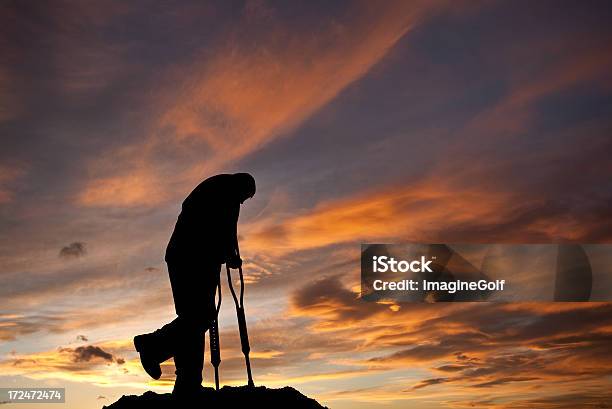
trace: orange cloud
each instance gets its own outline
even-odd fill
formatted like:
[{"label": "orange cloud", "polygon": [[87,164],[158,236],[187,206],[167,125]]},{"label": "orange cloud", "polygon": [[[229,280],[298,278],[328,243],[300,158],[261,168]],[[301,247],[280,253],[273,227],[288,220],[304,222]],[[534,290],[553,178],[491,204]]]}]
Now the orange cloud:
[{"label": "orange cloud", "polygon": [[143,170],[138,170],[133,173],[105,178],[101,178],[90,181],[83,191],[78,195],[78,202],[83,205],[88,206],[106,206],[110,207],[115,206],[123,207],[150,206],[157,204],[164,198],[164,193],[159,187],[159,182],[157,177]]},{"label": "orange cloud", "polygon": [[510,194],[477,188],[459,186],[456,181],[431,178],[421,182],[404,186],[390,187],[383,190],[364,192],[349,198],[325,202],[302,214],[279,221],[272,219],[260,221],[244,228],[248,248],[256,249],[280,249],[286,251],[300,250],[347,242],[360,242],[410,240],[415,241],[440,240],[445,241],[445,232],[464,226],[489,226],[502,225],[520,209]]},{"label": "orange cloud", "polygon": [[[132,169],[143,163],[155,169],[155,154],[176,149],[183,152],[196,150],[203,153],[198,157],[191,157],[166,179],[152,172],[167,190],[176,182],[190,187],[204,175],[214,172],[290,131],[335,97],[350,84],[366,74],[410,28],[439,6],[439,2],[388,2],[374,6],[367,1],[353,5],[340,20],[322,19],[318,25],[305,31],[276,20],[269,21],[263,34],[249,25],[228,34],[229,39],[220,44],[212,54],[209,50],[189,65],[178,68],[168,76],[152,107],[154,120],[149,134],[131,147],[132,154],[122,158],[122,152],[109,152],[101,158],[110,169],[98,170],[79,196],[79,203],[88,206],[144,206],[148,205],[146,186],[150,172],[144,175]],[[175,138],[167,139],[169,129]],[[111,178],[103,175],[108,172],[115,173]]]},{"label": "orange cloud", "polygon": [[108,345],[103,344],[97,345],[82,345],[74,347],[60,347],[55,350],[24,354],[13,354],[8,359],[0,361],[0,365],[3,375],[15,375],[24,376],[34,379],[61,379],[74,381],[89,382],[96,384],[106,384],[120,376],[125,374],[133,364],[127,363],[122,357],[115,355],[120,351],[125,353],[125,345],[121,345],[122,348],[117,348],[119,343],[115,342]]},{"label": "orange cloud", "polygon": [[[172,126],[179,138],[194,137],[205,139],[214,151],[224,156],[215,159],[225,162],[244,155],[294,127],[334,97],[349,84],[362,76],[433,6],[423,3],[390,2],[374,7],[365,2],[349,12],[345,22],[325,21],[308,33],[297,31],[292,27],[272,23],[272,28],[262,41],[254,44],[233,40],[211,61],[198,62],[192,67],[181,91],[170,103],[171,107],[161,118],[161,126]],[[236,38],[245,33],[234,33]]]},{"label": "orange cloud", "polygon": [[[573,86],[595,82],[601,87],[608,89],[612,88],[612,81],[609,74],[612,70],[612,58],[608,52],[609,46],[608,42],[602,42],[597,39],[587,45],[580,39],[569,39],[562,41],[555,37],[552,41],[548,39],[537,41],[537,45],[524,50],[527,54],[517,53],[516,60],[533,58],[531,54],[535,49],[538,54],[547,54],[551,56],[546,63],[535,72],[529,70],[525,71],[520,67],[513,71],[509,83],[509,93],[497,103],[476,115],[461,131],[458,138],[444,149],[446,162],[456,167],[456,171],[465,172],[453,159],[459,156],[464,162],[471,161],[471,166],[483,166],[482,147],[478,140],[499,142],[505,139],[523,138],[525,132],[529,131],[532,122],[537,116],[537,110],[533,108],[536,103],[544,98],[569,89]],[[546,160],[551,152],[534,151],[540,161]],[[520,158],[510,158],[515,166],[520,162]],[[584,149],[586,145],[580,145],[579,149]],[[578,129],[573,132],[584,132]],[[474,157],[467,155],[475,153]],[[492,166],[489,162],[485,166]]]},{"label": "orange cloud", "polygon": [[[326,362],[335,361],[376,371],[378,381],[368,383],[373,387],[362,390],[335,391],[324,398],[332,400],[350,399],[367,402],[379,400],[398,401],[406,399],[445,401],[443,406],[458,407],[462,398],[473,401],[475,392],[492,400],[486,407],[516,407],[507,403],[516,401],[516,396],[536,392],[543,400],[581,388],[590,391],[580,398],[586,403],[608,390],[606,378],[610,373],[610,363],[605,352],[612,336],[610,329],[610,304],[603,303],[565,304],[445,304],[439,305],[407,304],[397,312],[376,303],[359,302],[350,291],[342,286],[338,277],[312,283],[294,293],[291,305],[291,314],[301,317],[310,317],[314,324],[309,327],[312,340],[318,334],[345,340],[345,350],[329,350],[324,357]],[[415,374],[430,371],[431,377],[415,378]],[[395,383],[388,383],[383,376],[390,372]],[[315,342],[309,347],[317,348]],[[534,407],[557,407],[543,405]]]}]

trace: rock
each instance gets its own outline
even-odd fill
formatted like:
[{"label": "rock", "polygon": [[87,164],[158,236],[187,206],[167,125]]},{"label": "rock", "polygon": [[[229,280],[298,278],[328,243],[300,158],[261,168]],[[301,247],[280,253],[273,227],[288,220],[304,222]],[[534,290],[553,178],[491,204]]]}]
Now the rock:
[{"label": "rock", "polygon": [[263,386],[257,387],[250,387],[246,386],[236,387],[225,386],[218,391],[211,388],[205,388],[197,398],[187,400],[180,400],[174,397],[170,393],[164,394],[159,394],[149,391],[139,396],[131,395],[122,397],[114,403],[108,406],[104,406],[103,409],[160,409],[215,408],[239,408],[243,409],[258,408],[273,409],[277,408],[306,409],[321,409],[325,408],[315,400],[305,396],[293,388],[287,387],[276,389],[270,389]]}]

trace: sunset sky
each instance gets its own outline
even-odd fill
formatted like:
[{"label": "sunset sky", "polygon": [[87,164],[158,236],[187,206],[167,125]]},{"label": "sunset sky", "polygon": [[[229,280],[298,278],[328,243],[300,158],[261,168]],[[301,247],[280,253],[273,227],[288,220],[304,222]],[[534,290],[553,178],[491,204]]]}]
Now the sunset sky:
[{"label": "sunset sky", "polygon": [[[2,1],[0,7],[0,386],[66,386],[68,409],[94,409],[113,402],[123,394],[171,390],[174,379],[173,361],[166,362],[162,379],[153,383],[143,371],[131,342],[133,335],[154,330],[175,316],[163,254],[183,199],[201,180],[216,173],[251,172],[257,180],[257,195],[243,205],[238,227],[247,280],[246,301],[255,383],[272,387],[290,385],[331,408],[473,408],[562,409],[611,407],[612,395],[612,303],[546,303],[376,304],[358,300],[360,242],[555,243],[559,242],[612,243],[612,6],[606,1],[362,1],[76,2],[56,1]],[[221,319],[221,383],[236,385],[246,381],[232,301],[225,290]],[[211,366],[206,364],[205,382],[212,382]]]}]

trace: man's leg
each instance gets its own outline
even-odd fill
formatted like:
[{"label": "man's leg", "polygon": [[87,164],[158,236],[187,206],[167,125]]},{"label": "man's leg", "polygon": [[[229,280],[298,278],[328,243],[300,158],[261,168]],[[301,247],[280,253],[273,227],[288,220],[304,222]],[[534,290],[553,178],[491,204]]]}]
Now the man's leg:
[{"label": "man's leg", "polygon": [[143,366],[149,375],[158,380],[161,375],[160,363],[174,356],[177,376],[177,383],[184,391],[188,387],[201,385],[204,354],[204,342],[205,332],[209,329],[211,320],[215,317],[215,306],[214,301],[217,281],[219,276],[221,266],[217,264],[195,267],[198,263],[168,263],[168,267],[177,317],[173,321],[152,333],[138,336],[134,340],[137,349],[140,353]]},{"label": "man's leg", "polygon": [[[145,370],[152,378],[157,379],[161,378],[161,370],[160,363],[165,361],[174,356],[179,347],[177,342],[184,337],[185,327],[181,319],[177,318],[165,325],[161,328],[151,333],[136,336],[133,341],[136,349],[140,354],[140,358],[142,365]],[[188,290],[190,287],[188,279],[190,277],[189,272],[188,265],[179,259],[167,261],[169,275],[176,313],[180,316],[178,311],[185,311],[185,305],[189,300]]]},{"label": "man's leg", "polygon": [[215,293],[221,268],[221,264],[207,264],[197,260],[186,260],[187,262],[177,266],[168,264],[176,310],[178,317],[170,328],[174,330],[176,325],[176,332],[170,335],[175,349],[174,357],[177,377],[174,392],[179,394],[199,391],[201,387],[204,356],[205,332],[210,328],[210,324],[215,315]]},{"label": "man's leg", "polygon": [[141,363],[146,372],[154,379],[159,379],[161,376],[161,369],[160,364],[174,356],[178,347],[174,341],[181,338],[182,326],[181,322],[178,318],[167,324],[152,333],[137,335],[134,339],[134,345],[140,356]]},{"label": "man's leg", "polygon": [[[199,392],[201,388],[204,358],[205,334],[215,316],[214,299],[216,288],[205,282],[200,282],[198,286],[193,287],[194,291],[189,298],[190,303],[181,303],[182,308],[177,319],[179,326],[179,332],[175,339],[176,351],[174,358],[177,376],[173,393],[177,395],[186,395]],[[214,266],[203,270],[202,273],[205,277],[220,272],[220,266]]]},{"label": "man's leg", "polygon": [[152,333],[136,336],[135,341],[136,348],[140,353],[143,366],[149,375],[158,380],[162,373],[159,364],[173,357],[175,361],[177,380],[193,379],[187,383],[201,384],[202,380],[201,374],[203,366],[204,355],[205,333],[210,328],[210,321],[203,317],[193,317],[182,315]]},{"label": "man's leg", "polygon": [[204,359],[205,337],[205,332],[209,329],[210,323],[202,321],[202,317],[196,317],[182,316],[177,319],[180,328],[175,340],[176,349],[174,356],[176,371],[176,379],[173,393],[178,394],[194,392],[199,391],[202,381],[202,374]]}]

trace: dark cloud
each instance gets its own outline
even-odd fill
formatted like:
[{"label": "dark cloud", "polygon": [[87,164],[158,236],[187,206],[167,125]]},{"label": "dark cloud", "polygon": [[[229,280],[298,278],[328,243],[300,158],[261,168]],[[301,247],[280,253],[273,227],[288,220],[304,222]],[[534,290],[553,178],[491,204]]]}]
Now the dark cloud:
[{"label": "dark cloud", "polygon": [[494,380],[473,385],[475,387],[480,387],[484,388],[487,387],[491,387],[499,385],[502,385],[514,382],[521,382],[537,380],[540,378],[532,377],[505,377],[503,378],[499,378]]},{"label": "dark cloud", "polygon": [[35,364],[38,362],[34,359],[24,358],[13,359],[13,366],[19,366],[23,364]]},{"label": "dark cloud", "polygon": [[292,297],[292,301],[295,306],[299,308],[306,308],[330,302],[335,304],[337,303],[344,307],[348,307],[354,303],[356,295],[343,286],[338,276],[330,276],[321,278],[309,284],[304,286],[294,293]]},{"label": "dark cloud", "polygon": [[87,253],[86,244],[82,242],[74,242],[60,249],[59,256],[64,259],[71,259],[78,258],[83,256]]},{"label": "dark cloud", "polygon": [[74,357],[75,362],[87,362],[97,357],[110,362],[114,361],[113,355],[101,349],[100,347],[90,345],[88,346],[84,346],[78,347],[73,351]]},{"label": "dark cloud", "polygon": [[598,392],[594,391],[590,392],[583,391],[571,393],[561,393],[551,396],[547,396],[539,398],[527,399],[515,399],[511,407],[521,409],[568,409],[585,408],[608,409],[612,407],[612,392],[608,391]]},{"label": "dark cloud", "polygon": [[445,365],[435,368],[436,370],[444,372],[457,372],[462,371],[467,368],[469,368],[469,366],[463,365]]},{"label": "dark cloud", "polygon": [[368,303],[358,300],[358,294],[352,292],[346,288],[343,284],[340,276],[330,276],[321,278],[305,285],[294,292],[291,297],[291,304],[294,311],[299,314],[317,316],[318,314],[329,315],[332,321],[345,323],[365,319],[386,309],[386,307],[375,303]]},{"label": "dark cloud", "polygon": [[426,379],[421,381],[415,385],[414,385],[412,389],[420,389],[429,386],[448,382],[451,380],[448,378],[432,378],[430,379]]},{"label": "dark cloud", "polygon": [[54,315],[39,314],[27,315],[29,316],[10,318],[2,318],[0,315],[0,324],[6,324],[4,325],[0,325],[0,340],[5,341],[11,341],[16,339],[21,336],[32,334],[39,331],[55,331],[66,322],[65,318]]},{"label": "dark cloud", "polygon": [[84,335],[77,335],[76,339],[79,341],[82,341],[87,342],[88,340],[88,338]]},{"label": "dark cloud", "polygon": [[[357,302],[338,276],[331,276],[308,284],[294,293],[293,307],[300,315],[309,317],[318,323],[311,328],[329,336],[348,337],[365,349],[394,348],[395,352],[370,358],[364,362],[370,369],[383,370],[437,364],[430,369],[450,376],[424,379],[413,386],[412,391],[433,385],[453,383],[457,388],[492,389],[498,391],[524,384],[534,388],[557,383],[595,382],[612,374],[611,362],[606,351],[612,344],[607,328],[612,324],[612,303],[564,304],[492,304],[470,303],[448,305],[428,305],[423,309],[421,304],[403,305],[398,311],[392,312],[384,305]],[[345,331],[347,318],[351,323],[351,332]],[[403,320],[408,320],[413,324],[403,325]]]},{"label": "dark cloud", "polygon": [[[499,342],[516,343],[531,343],[543,339],[553,339],[564,334],[587,333],[594,336],[593,331],[605,324],[612,322],[612,303],[591,303],[587,304],[576,304],[575,308],[568,308],[566,303],[565,308],[538,309],[538,304],[518,304],[514,309],[502,304],[492,304],[486,309],[473,305],[469,306],[469,311],[461,310],[452,311],[440,317],[425,320],[419,324],[419,330],[429,331],[442,329],[451,322],[475,329]],[[559,303],[555,305],[565,306]]]},{"label": "dark cloud", "polygon": [[72,355],[72,361],[76,363],[80,363],[94,361],[105,361],[110,363],[115,362],[121,365],[125,363],[125,360],[123,358],[119,358],[97,346],[91,345],[81,346],[73,349],[71,348],[61,348],[58,350],[62,353],[67,353]]},{"label": "dark cloud", "polygon": [[401,360],[422,361],[429,361],[454,355],[459,350],[472,350],[475,345],[484,346],[491,338],[479,332],[466,332],[444,336],[436,342],[427,343],[396,352],[388,356],[371,358],[370,362],[376,363],[381,362],[397,362]]}]

